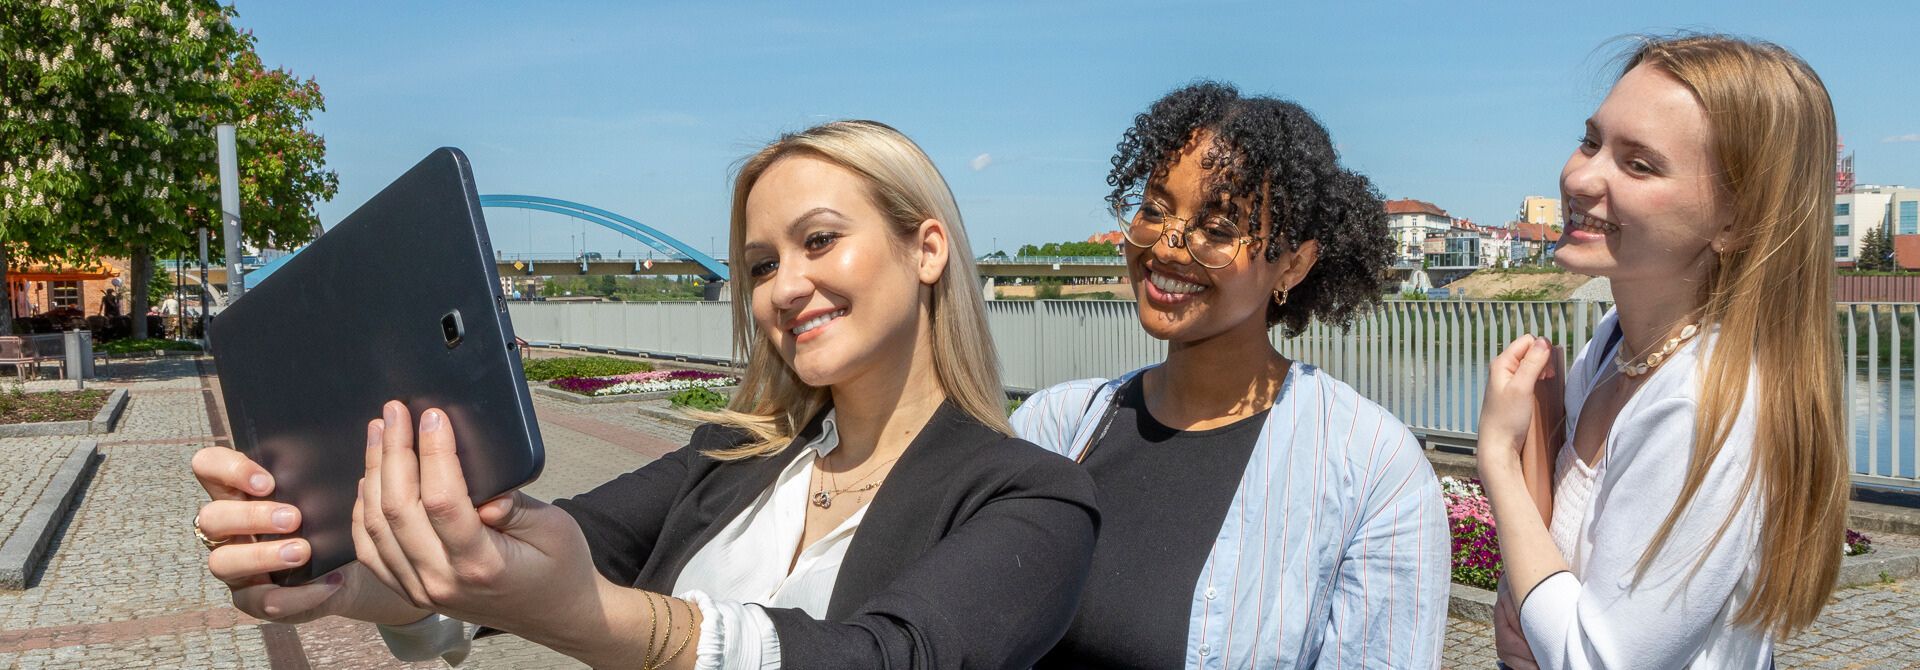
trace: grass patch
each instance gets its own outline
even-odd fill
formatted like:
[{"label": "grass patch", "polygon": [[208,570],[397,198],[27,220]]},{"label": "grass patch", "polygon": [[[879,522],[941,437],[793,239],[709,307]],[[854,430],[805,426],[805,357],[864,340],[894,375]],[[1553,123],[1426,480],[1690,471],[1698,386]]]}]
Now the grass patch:
[{"label": "grass patch", "polygon": [[150,352],[155,350],[197,352],[203,350],[199,345],[189,341],[162,339],[121,339],[96,344],[95,350],[110,354],[121,355]]},{"label": "grass patch", "polygon": [[95,389],[79,391],[55,391],[27,393],[18,385],[0,393],[0,424],[15,424],[68,421],[87,421],[93,419],[104,405],[110,394],[108,390]]},{"label": "grass patch", "polygon": [[651,363],[596,356],[575,356],[570,357],[539,359],[526,362],[523,367],[527,381],[546,381],[567,377],[606,377],[655,370]]}]

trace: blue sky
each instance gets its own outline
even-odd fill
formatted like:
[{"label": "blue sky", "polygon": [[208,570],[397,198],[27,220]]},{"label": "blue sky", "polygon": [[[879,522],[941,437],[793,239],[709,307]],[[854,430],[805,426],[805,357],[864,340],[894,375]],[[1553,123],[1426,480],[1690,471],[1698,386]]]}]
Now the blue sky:
[{"label": "blue sky", "polygon": [[[255,32],[265,61],[319,80],[329,107],[311,125],[326,138],[341,192],[317,211],[332,226],[436,146],[460,146],[472,159],[481,192],[551,195],[621,212],[703,249],[725,245],[729,167],[779,133],[838,118],[873,118],[900,128],[926,148],[953,186],[977,250],[1086,238],[1109,227],[1101,206],[1108,156],[1132,117],[1165,91],[1204,76],[1302,103],[1327,125],[1349,166],[1368,175],[1387,197],[1417,197],[1484,224],[1509,220],[1526,194],[1555,195],[1557,173],[1613,75],[1608,40],[1621,34],[1681,28],[1729,32],[1772,40],[1796,50],[1823,75],[1861,182],[1920,185],[1920,51],[1915,45],[1920,5],[1853,1],[1825,11],[1810,3],[1634,2],[1555,6],[1548,3],[1102,3],[1080,2],[934,3],[302,2],[237,1],[238,24]],[[634,252],[640,244],[558,215],[488,209],[494,246],[508,253],[566,253],[584,231],[587,250]]]}]

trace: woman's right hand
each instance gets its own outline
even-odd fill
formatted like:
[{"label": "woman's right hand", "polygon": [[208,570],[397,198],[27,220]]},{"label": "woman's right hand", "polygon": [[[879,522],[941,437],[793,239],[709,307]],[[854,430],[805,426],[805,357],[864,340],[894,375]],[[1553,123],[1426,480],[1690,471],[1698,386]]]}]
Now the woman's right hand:
[{"label": "woman's right hand", "polygon": [[239,451],[221,446],[199,449],[191,461],[195,477],[212,499],[199,512],[196,522],[202,534],[214,542],[227,541],[212,550],[207,563],[212,574],[230,587],[234,607],[255,618],[282,623],[300,623],[331,615],[384,624],[404,624],[420,620],[431,612],[413,607],[403,597],[386,588],[358,563],[351,563],[312,583],[288,588],[272,583],[270,573],[305,564],[311,557],[310,545],[300,537],[257,542],[253,535],[290,533],[298,529],[301,519],[298,508],[266,499],[275,488],[271,474]]}]

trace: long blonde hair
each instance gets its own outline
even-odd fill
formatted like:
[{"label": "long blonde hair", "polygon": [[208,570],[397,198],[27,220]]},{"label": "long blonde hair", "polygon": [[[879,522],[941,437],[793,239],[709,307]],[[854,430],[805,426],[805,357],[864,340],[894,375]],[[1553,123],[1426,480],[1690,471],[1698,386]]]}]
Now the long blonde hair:
[{"label": "long blonde hair", "polygon": [[1643,575],[1704,479],[1740,413],[1752,371],[1758,380],[1755,442],[1748,486],[1758,486],[1761,521],[1758,573],[1752,597],[1733,620],[1786,637],[1812,623],[1834,589],[1844,532],[1850,478],[1840,397],[1841,372],[1834,313],[1831,249],[1837,136],[1830,98],[1819,77],[1803,60],[1779,45],[1719,35],[1683,35],[1644,39],[1628,59],[1622,73],[1642,64],[1658,67],[1691,89],[1709,118],[1711,150],[1721,166],[1720,191],[1730,208],[1733,238],[1704,286],[1704,321],[1719,326],[1717,344],[1703,363],[1702,396],[1691,457],[1680,497],[1658,531],[1639,568]]},{"label": "long blonde hair", "polygon": [[[958,208],[947,183],[925,153],[907,137],[887,125],[871,120],[835,121],[783,136],[743,161],[734,182],[730,230],[730,258],[744,258],[747,198],[758,179],[776,162],[792,156],[807,156],[832,163],[863,177],[872,200],[903,237],[917,231],[926,219],[944,222],[949,258],[944,273],[932,288],[927,306],[930,315],[932,356],[936,376],[949,401],[980,422],[1004,434],[1012,434],[1004,412],[1005,401],[980,289],[973,282],[977,271]],[[725,411],[705,415],[708,420],[748,431],[751,439],[737,448],[707,452],[716,459],[731,460],[778,454],[829,400],[828,389],[806,385],[757,328],[752,315],[752,282],[742,274],[731,284],[735,356],[745,356],[748,365],[739,389]]]}]

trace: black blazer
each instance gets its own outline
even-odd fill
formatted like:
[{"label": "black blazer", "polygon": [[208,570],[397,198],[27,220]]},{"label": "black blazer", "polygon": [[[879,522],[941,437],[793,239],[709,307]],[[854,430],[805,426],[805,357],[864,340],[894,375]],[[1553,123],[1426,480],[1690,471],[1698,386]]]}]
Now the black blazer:
[{"label": "black blazer", "polygon": [[[796,609],[766,609],[778,634],[784,668],[1027,668],[1063,637],[1075,611],[1094,548],[1098,523],[1093,482],[1083,469],[1067,459],[983,425],[949,402],[936,411],[877,491],[845,555],[824,622]],[[744,443],[744,432],[708,424],[695,430],[689,445],[578,497],[555,502],[579,521],[599,570],[611,581],[668,593],[690,558],[775,481],[793,454],[723,462],[702,453]],[[802,445],[818,434],[824,411],[795,441]]]}]

